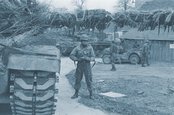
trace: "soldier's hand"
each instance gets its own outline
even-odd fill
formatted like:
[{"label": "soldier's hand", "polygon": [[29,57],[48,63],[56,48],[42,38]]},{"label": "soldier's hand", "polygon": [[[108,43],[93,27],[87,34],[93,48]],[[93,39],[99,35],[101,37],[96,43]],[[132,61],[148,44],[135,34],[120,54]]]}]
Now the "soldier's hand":
[{"label": "soldier's hand", "polygon": [[79,59],[83,60],[90,61],[90,58],[88,57],[82,57]]},{"label": "soldier's hand", "polygon": [[90,61],[91,59],[89,57],[85,57],[85,60]]},{"label": "soldier's hand", "polygon": [[84,59],[86,57],[80,57],[80,59]]},{"label": "soldier's hand", "polygon": [[82,61],[84,59],[81,58],[79,58],[75,61]]}]

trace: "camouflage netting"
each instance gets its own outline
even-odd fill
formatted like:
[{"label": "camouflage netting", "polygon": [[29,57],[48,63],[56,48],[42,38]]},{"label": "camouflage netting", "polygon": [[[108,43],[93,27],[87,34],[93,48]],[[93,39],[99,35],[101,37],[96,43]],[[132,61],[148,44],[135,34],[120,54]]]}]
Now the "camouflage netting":
[{"label": "camouflage netting", "polygon": [[[102,9],[86,10],[84,16],[81,20],[77,20],[75,14],[65,12],[63,13],[50,11],[48,7],[37,3],[33,5],[28,5],[27,1],[33,1],[31,0],[1,0],[0,3],[0,42],[9,46],[22,47],[28,45],[54,45],[60,42],[65,46],[72,46],[74,39],[79,39],[74,36],[80,31],[74,30],[79,26],[81,32],[90,33],[90,30],[93,30],[91,37],[89,34],[91,41],[98,41],[101,36],[104,36],[103,30],[105,30],[109,25],[113,25],[115,31],[115,27],[121,27],[129,26],[134,28],[138,28],[139,31],[149,30],[153,30],[158,27],[158,33],[162,29],[170,31],[174,31],[174,14],[173,10],[161,10],[149,12],[131,11],[123,12],[119,12],[112,14]],[[99,35],[93,34],[96,29]],[[65,34],[63,35],[61,30],[65,29]]]},{"label": "camouflage netting", "polygon": [[33,1],[31,0],[5,0],[0,2],[0,34],[1,38],[4,37],[12,37],[17,35],[22,34],[31,30],[33,35],[37,35],[43,33],[44,31],[45,30],[49,28],[60,28],[65,27],[70,28],[74,26],[75,21],[75,17],[74,15],[69,13],[65,13],[51,12],[47,6],[37,3],[30,5],[28,5],[27,1]]},{"label": "camouflage netting", "polygon": [[64,43],[68,44],[69,42],[73,42],[73,38],[71,37],[60,34],[58,32],[52,31],[47,31],[43,33],[36,36],[32,36],[31,34],[32,34],[31,32],[27,32],[14,37],[9,40],[10,41],[12,42],[6,42],[6,43],[10,44],[14,47],[16,47],[20,48],[24,47],[28,45],[54,45],[55,47],[56,43],[62,44]]},{"label": "camouflage netting", "polygon": [[45,12],[46,10],[45,6],[38,5],[36,4],[35,6],[31,7],[30,8],[26,2],[23,2],[27,0],[14,1],[16,0],[7,0],[5,1],[1,1],[0,4],[0,23],[1,21],[0,28],[1,26],[0,31],[1,36],[7,37],[10,36],[15,36],[17,35],[33,29],[37,30],[39,28],[40,31],[40,28],[44,28],[41,26],[44,22],[43,17],[45,17],[47,12]]}]

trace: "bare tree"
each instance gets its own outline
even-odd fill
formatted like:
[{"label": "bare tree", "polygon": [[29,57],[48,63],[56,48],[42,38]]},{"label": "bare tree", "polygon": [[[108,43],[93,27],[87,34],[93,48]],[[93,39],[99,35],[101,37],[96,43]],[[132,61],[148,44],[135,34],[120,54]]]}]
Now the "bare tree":
[{"label": "bare tree", "polygon": [[76,8],[82,10],[84,7],[86,0],[73,0],[72,2],[74,5],[74,6],[78,7]]},{"label": "bare tree", "polygon": [[77,32],[78,31],[80,30],[80,24],[83,22],[86,12],[85,8],[84,10],[86,0],[73,0],[72,2],[75,7],[76,7],[75,11],[76,17],[76,28],[75,26]]},{"label": "bare tree", "polygon": [[85,8],[84,10],[86,0],[73,0],[72,2],[76,8],[75,11],[77,20],[80,20],[78,19],[83,20],[84,18],[85,12]]},{"label": "bare tree", "polygon": [[134,4],[135,4],[135,0],[118,0],[118,5],[114,6],[117,8],[121,8],[121,10],[126,11],[134,6],[131,5]]}]

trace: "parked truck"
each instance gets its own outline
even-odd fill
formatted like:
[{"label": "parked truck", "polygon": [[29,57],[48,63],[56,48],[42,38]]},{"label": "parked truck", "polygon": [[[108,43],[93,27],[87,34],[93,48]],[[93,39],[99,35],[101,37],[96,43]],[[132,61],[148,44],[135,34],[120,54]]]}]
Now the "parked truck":
[{"label": "parked truck", "polygon": [[[122,52],[120,52],[117,56],[119,57],[115,57],[115,63],[123,63],[128,62],[132,64],[139,64],[141,61],[141,51],[142,50],[138,49],[130,48],[132,49],[125,50]],[[111,55],[110,48],[106,48],[103,52],[102,60],[104,64],[110,64],[111,62]]]}]

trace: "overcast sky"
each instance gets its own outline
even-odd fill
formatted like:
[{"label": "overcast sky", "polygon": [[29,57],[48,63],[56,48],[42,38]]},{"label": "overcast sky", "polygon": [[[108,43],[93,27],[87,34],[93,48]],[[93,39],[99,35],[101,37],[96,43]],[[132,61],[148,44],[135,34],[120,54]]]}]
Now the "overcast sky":
[{"label": "overcast sky", "polygon": [[[110,12],[113,12],[114,11],[114,7],[117,3],[117,0],[86,0],[86,8],[89,9],[105,9]],[[72,0],[39,0],[37,1],[43,2],[49,4],[49,5],[54,7],[57,8],[66,8],[70,10],[71,12],[74,8],[74,7],[72,3]]]}]

